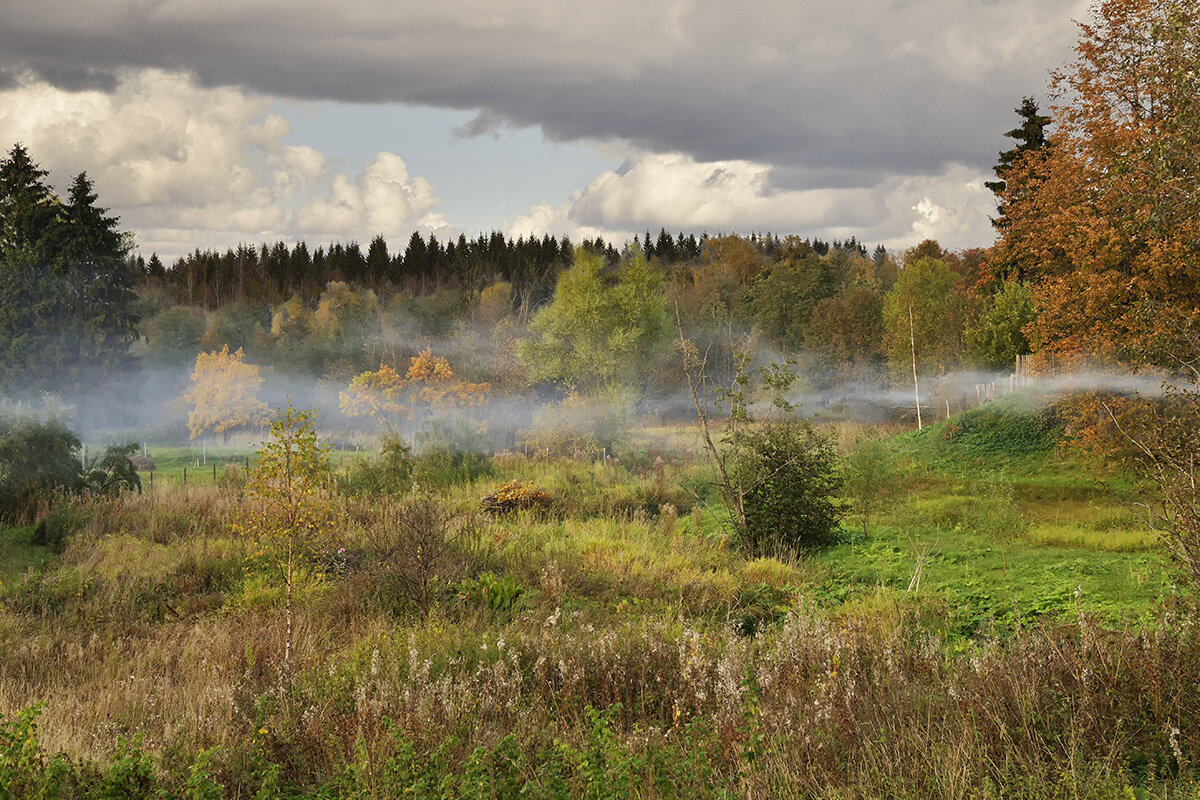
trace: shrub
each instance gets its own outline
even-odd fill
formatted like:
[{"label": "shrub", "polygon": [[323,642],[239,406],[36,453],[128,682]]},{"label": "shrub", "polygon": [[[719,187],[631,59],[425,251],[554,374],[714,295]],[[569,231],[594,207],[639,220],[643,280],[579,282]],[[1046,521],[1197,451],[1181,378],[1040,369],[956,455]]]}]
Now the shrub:
[{"label": "shrub", "polygon": [[571,395],[558,403],[545,405],[535,416],[532,425],[524,437],[524,443],[534,451],[556,456],[568,457],[599,458],[605,451],[610,452],[623,441],[633,421],[632,403],[629,398],[611,392],[601,397]]},{"label": "shrub", "polygon": [[826,545],[834,541],[843,509],[834,497],[841,483],[836,470],[836,457],[830,442],[804,421],[789,421],[740,431],[732,467],[733,480],[742,487],[746,524],[738,533],[742,545],[749,553],[771,555]]},{"label": "shrub", "polygon": [[374,572],[385,588],[394,591],[414,603],[422,613],[428,611],[436,598],[438,583],[452,581],[461,572],[462,562],[456,549],[466,529],[464,516],[433,497],[426,495],[410,498],[398,504],[389,504],[381,509],[377,523],[365,531],[369,547],[372,552]]},{"label": "shrub", "polygon": [[34,518],[56,493],[79,490],[82,484],[81,467],[77,453],[81,442],[60,420],[53,419],[43,422],[31,417],[0,415],[0,521],[19,524]]},{"label": "shrub", "polygon": [[86,522],[87,516],[67,502],[55,508],[38,522],[30,542],[32,544],[46,547],[57,553],[61,553],[65,550],[68,539]]},{"label": "shrub", "polygon": [[348,494],[380,495],[385,494],[404,494],[411,488],[414,464],[410,449],[399,437],[385,436],[380,441],[378,460],[361,459],[355,462],[346,473],[339,476],[338,481],[339,489]]},{"label": "shrub", "polygon": [[491,476],[495,472],[490,458],[481,453],[465,451],[437,449],[427,451],[415,459],[413,470],[414,478],[419,485],[427,487],[444,488],[460,483],[468,483]]},{"label": "shrub", "polygon": [[499,487],[491,493],[482,498],[481,503],[483,510],[492,513],[505,513],[519,510],[542,509],[548,508],[551,503],[551,498],[545,490],[534,487],[533,483],[516,480],[512,480]]},{"label": "shrub", "polygon": [[136,491],[140,494],[142,489],[140,477],[131,457],[138,448],[136,441],[121,445],[113,444],[108,446],[103,455],[88,471],[84,479],[88,491],[107,496],[115,496],[127,491]]},{"label": "shrub", "polygon": [[863,535],[867,536],[872,515],[877,511],[881,503],[895,490],[898,476],[893,455],[880,439],[858,439],[843,463],[842,476],[845,493],[852,503],[853,509],[861,524]]}]

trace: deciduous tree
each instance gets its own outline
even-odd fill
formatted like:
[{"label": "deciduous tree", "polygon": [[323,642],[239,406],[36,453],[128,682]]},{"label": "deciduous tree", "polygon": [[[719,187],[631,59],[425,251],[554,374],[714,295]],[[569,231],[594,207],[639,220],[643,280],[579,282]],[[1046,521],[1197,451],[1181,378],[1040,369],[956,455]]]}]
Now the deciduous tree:
[{"label": "deciduous tree", "polygon": [[290,404],[278,411],[271,423],[269,438],[260,448],[247,489],[247,502],[234,529],[265,544],[274,560],[285,591],[285,616],[284,675],[290,674],[293,648],[293,598],[299,560],[307,552],[312,552],[333,533],[335,507],[328,493],[330,470],[328,447],[318,439],[312,411],[295,409]]},{"label": "deciduous tree", "polygon": [[188,416],[188,426],[192,439],[209,432],[220,434],[226,442],[231,433],[260,425],[265,421],[268,408],[256,395],[263,381],[258,366],[245,362],[243,349],[230,353],[226,345],[219,352],[199,353],[192,376],[193,388],[183,397],[193,407]]},{"label": "deciduous tree", "polygon": [[1052,113],[1058,125],[1043,148],[1023,153],[1007,170],[1001,199],[1006,221],[990,260],[994,267],[1019,263],[1031,279],[1034,299],[1041,313],[1028,330],[1042,355],[1068,362],[1091,358],[1103,361],[1168,362],[1175,345],[1171,335],[1196,319],[1200,305],[1200,275],[1194,267],[1200,257],[1200,13],[1194,3],[1171,0],[1100,0],[1081,27],[1074,60],[1054,76]]},{"label": "deciduous tree", "polygon": [[476,406],[483,402],[490,387],[488,383],[474,383],[458,380],[446,358],[433,355],[430,348],[411,358],[407,372],[402,376],[391,366],[384,364],[378,370],[365,372],[352,379],[347,391],[340,393],[340,408],[348,416],[368,416],[387,426],[401,426],[408,421],[418,424],[437,410],[450,410]]},{"label": "deciduous tree", "polygon": [[654,352],[667,344],[668,322],[663,294],[665,278],[660,270],[646,260],[640,249],[627,258],[612,279],[601,257],[581,248],[576,251],[575,265],[560,276],[553,300],[535,315],[530,326],[532,338],[522,343],[518,353],[535,380],[560,381],[569,388],[588,394],[629,386],[648,373]]}]

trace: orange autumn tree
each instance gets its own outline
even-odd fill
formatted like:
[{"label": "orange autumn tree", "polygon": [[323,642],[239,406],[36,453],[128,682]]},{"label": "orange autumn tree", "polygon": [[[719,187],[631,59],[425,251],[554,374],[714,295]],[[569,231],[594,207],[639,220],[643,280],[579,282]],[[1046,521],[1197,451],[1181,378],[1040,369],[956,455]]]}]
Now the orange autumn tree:
[{"label": "orange autumn tree", "polygon": [[347,391],[340,393],[340,408],[346,415],[372,417],[385,426],[411,421],[414,427],[437,412],[478,406],[483,402],[490,387],[489,383],[472,383],[457,379],[447,359],[432,354],[432,350],[427,348],[411,358],[407,372],[402,376],[391,366],[384,364],[378,370],[361,373],[352,380]]},{"label": "orange autumn tree", "polygon": [[263,382],[258,366],[245,362],[242,348],[231,354],[227,344],[220,351],[198,354],[192,377],[193,387],[183,397],[192,407],[188,414],[188,426],[191,438],[195,439],[208,432],[219,434],[227,443],[231,432],[261,426],[267,419],[268,406],[258,399],[257,393]]},{"label": "orange autumn tree", "polygon": [[1002,175],[1006,185],[1000,197],[1004,220],[990,259],[993,265],[1017,265],[1030,283],[1040,316],[1026,329],[1042,358],[1070,365],[1092,358],[1103,363],[1171,363],[1178,333],[1200,320],[1200,153],[1200,12],[1191,0],[1099,0],[1081,29],[1073,61],[1053,76],[1051,113],[1057,125],[1043,148],[1020,153]]}]

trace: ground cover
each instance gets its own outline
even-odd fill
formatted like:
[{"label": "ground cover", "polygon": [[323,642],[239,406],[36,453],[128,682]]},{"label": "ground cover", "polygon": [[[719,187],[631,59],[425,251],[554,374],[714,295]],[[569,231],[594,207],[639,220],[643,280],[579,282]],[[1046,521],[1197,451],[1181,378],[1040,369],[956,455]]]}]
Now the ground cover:
[{"label": "ground cover", "polygon": [[[506,453],[480,464],[431,460],[413,494],[378,493],[368,481],[339,484],[340,523],[304,557],[296,578],[295,671],[281,671],[283,590],[270,555],[231,528],[242,500],[239,481],[160,483],[140,496],[76,501],[69,516],[75,527],[60,556],[28,544],[32,529],[11,530],[0,585],[0,765],[30,795],[82,797],[105,788],[113,796],[511,797],[1045,797],[1188,796],[1200,744],[1199,641],[1173,594],[1170,573],[1127,507],[1131,481],[1073,459],[1025,409],[1002,407],[884,440],[900,477],[866,535],[848,518],[842,542],[817,553],[748,557],[729,538],[690,428],[656,429],[592,460]],[[507,484],[550,500],[485,514],[479,500]],[[422,533],[413,502],[445,508],[444,527]],[[161,453],[168,470],[192,455],[182,448]]]}]

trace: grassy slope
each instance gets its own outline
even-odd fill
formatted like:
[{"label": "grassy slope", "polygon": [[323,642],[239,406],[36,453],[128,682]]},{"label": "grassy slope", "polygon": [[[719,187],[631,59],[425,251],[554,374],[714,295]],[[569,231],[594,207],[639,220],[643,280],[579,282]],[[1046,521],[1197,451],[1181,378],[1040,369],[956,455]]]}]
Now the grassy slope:
[{"label": "grassy slope", "polygon": [[900,471],[908,475],[907,489],[897,493],[875,522],[870,537],[855,536],[852,543],[830,549],[816,559],[832,573],[822,588],[830,596],[842,598],[865,594],[877,586],[907,592],[921,560],[920,591],[942,594],[968,633],[990,617],[1003,623],[1053,612],[1072,614],[1078,610],[1104,615],[1110,621],[1144,617],[1170,589],[1164,563],[1146,526],[1132,511],[1128,479],[1106,473],[1063,452],[1059,442],[1061,429],[1052,409],[1035,409],[1027,399],[1016,397],[889,440]]}]

